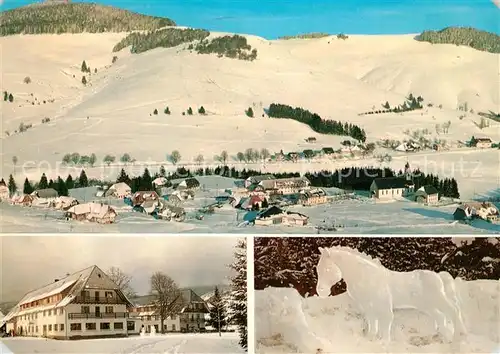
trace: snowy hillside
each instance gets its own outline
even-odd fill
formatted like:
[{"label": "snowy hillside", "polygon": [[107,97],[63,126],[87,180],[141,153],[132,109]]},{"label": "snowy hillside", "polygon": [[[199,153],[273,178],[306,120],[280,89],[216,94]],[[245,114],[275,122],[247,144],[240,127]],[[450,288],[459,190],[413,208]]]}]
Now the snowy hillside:
[{"label": "snowy hillside", "polygon": [[448,343],[440,334],[436,334],[429,318],[422,314],[413,310],[396,311],[392,334],[393,342],[386,347],[381,343],[370,341],[363,336],[363,318],[356,306],[346,293],[325,299],[314,297],[304,299],[293,289],[269,288],[255,293],[256,309],[255,313],[256,339],[256,352],[261,353],[318,353],[319,348],[324,353],[366,353],[370,352],[385,353],[492,353],[498,351],[500,314],[500,282],[494,280],[456,281],[463,318],[468,332],[468,337],[462,337],[459,343]]},{"label": "snowy hillside", "polygon": [[24,338],[19,337],[2,339],[2,343],[0,343],[0,352],[4,354],[23,353],[27,354],[36,353],[80,353],[84,354],[95,353],[109,354],[114,353],[130,354],[141,353],[155,354],[200,353],[245,353],[238,345],[238,338],[236,333],[225,333],[220,337],[216,334],[174,334],[139,337],[132,337],[120,339],[102,339],[71,341],[63,341],[42,339]]}]

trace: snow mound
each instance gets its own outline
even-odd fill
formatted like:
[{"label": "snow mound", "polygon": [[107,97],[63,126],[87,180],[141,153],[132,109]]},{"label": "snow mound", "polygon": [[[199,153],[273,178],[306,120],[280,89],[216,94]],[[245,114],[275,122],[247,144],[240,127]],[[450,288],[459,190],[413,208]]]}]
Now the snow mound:
[{"label": "snow mound", "polygon": [[497,350],[500,337],[500,281],[489,280],[463,281],[458,278],[455,282],[460,306],[468,335],[453,343],[446,341],[441,335],[436,333],[432,319],[426,315],[414,310],[396,310],[392,334],[392,342],[386,347],[383,342],[371,341],[363,334],[364,318],[354,303],[346,293],[324,299],[317,297],[301,298],[294,288],[270,288],[255,292],[255,303],[256,351],[260,353],[334,353],[375,352],[398,353],[402,352],[417,353],[493,353]]}]

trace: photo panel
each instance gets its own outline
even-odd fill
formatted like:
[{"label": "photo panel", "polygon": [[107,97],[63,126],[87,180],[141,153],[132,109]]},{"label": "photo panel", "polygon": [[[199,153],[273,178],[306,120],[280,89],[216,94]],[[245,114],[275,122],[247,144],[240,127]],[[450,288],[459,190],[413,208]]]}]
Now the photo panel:
[{"label": "photo panel", "polygon": [[254,241],[255,353],[493,353],[498,351],[500,328],[500,238],[492,237],[479,238],[469,237],[338,237],[256,237]]},{"label": "photo panel", "polygon": [[141,235],[128,237],[121,235],[81,235],[59,236],[5,235],[0,237],[1,265],[0,279],[1,287],[0,320],[1,350],[3,354],[66,353],[244,353],[247,349],[247,250],[245,238],[224,236]]}]

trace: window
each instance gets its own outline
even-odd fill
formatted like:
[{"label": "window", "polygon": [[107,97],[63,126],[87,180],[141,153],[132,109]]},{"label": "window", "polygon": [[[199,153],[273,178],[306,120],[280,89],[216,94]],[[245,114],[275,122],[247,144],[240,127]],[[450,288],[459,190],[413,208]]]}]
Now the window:
[{"label": "window", "polygon": [[90,307],[88,306],[81,306],[81,313],[84,314],[89,314],[90,312]]},{"label": "window", "polygon": [[40,332],[39,331],[39,329],[37,325],[35,328],[36,333]]},{"label": "window", "polygon": [[85,298],[89,298],[90,296],[90,292],[88,291],[82,291],[81,294],[82,297]]},{"label": "window", "polygon": [[106,291],[105,293],[105,297],[108,298],[112,298],[113,296],[113,292],[109,291]]},{"label": "window", "polygon": [[54,331],[58,331],[58,324],[55,324],[54,327]]},{"label": "window", "polygon": [[172,324],[172,331],[176,331],[176,325],[174,324]]},{"label": "window", "polygon": [[100,293],[99,291],[95,291],[95,299],[97,303],[99,301]]},{"label": "window", "polygon": [[105,313],[111,313],[109,314],[113,313],[113,306],[106,306],[105,309]]},{"label": "window", "polygon": [[73,331],[81,331],[81,324],[79,323],[73,323],[71,324],[70,325],[70,330]]},{"label": "window", "polygon": [[96,330],[96,323],[86,323],[85,326],[86,330]]},{"label": "window", "polygon": [[127,330],[130,331],[134,331],[135,329],[135,322],[133,321],[128,321],[127,324]]},{"label": "window", "polygon": [[60,331],[64,331],[64,324],[60,324]]},{"label": "window", "polygon": [[43,331],[44,333],[47,332],[47,325],[43,325]]},{"label": "window", "polygon": [[110,330],[111,328],[110,323],[100,323],[100,329],[103,330]]},{"label": "window", "polygon": [[123,330],[124,326],[123,327],[123,322],[118,322],[114,323],[114,329],[117,330]]},{"label": "window", "polygon": [[48,331],[51,332],[52,330],[52,324],[49,324],[48,327]]},{"label": "window", "polygon": [[49,310],[48,312],[48,316],[52,316],[52,310]]},{"label": "window", "polygon": [[63,308],[60,308],[59,311],[59,315],[63,315]]}]

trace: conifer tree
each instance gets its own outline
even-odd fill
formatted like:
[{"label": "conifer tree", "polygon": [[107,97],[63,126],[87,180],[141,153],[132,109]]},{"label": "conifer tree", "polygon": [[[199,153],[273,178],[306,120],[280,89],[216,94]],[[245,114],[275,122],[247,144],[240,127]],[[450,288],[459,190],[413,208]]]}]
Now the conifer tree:
[{"label": "conifer tree", "polygon": [[227,326],[227,318],[225,305],[222,297],[218,288],[219,287],[215,287],[214,294],[212,298],[210,299],[210,303],[212,306],[210,310],[209,324],[216,330],[218,331],[220,336],[223,328]]},{"label": "conifer tree", "polygon": [[14,98],[11,92],[8,97],[9,102],[11,102],[11,104],[14,100]]},{"label": "conifer tree", "polygon": [[45,189],[49,187],[47,178],[44,172],[41,177],[40,181],[38,185],[38,189]]},{"label": "conifer tree", "polygon": [[152,186],[152,178],[148,169],[146,167],[145,169],[141,179],[141,189],[139,190],[148,191],[149,191],[153,189]]},{"label": "conifer tree", "polygon": [[83,85],[86,85],[87,84],[87,80],[85,76],[82,76],[82,80],[81,81]]},{"label": "conifer tree", "polygon": [[233,314],[232,319],[238,328],[240,340],[239,341],[240,346],[246,350],[248,345],[247,330],[247,260],[247,248],[246,239],[244,238],[238,240],[235,250],[234,256],[234,260],[230,267],[236,272],[236,275],[231,278],[232,298],[231,308]]},{"label": "conifer tree", "polygon": [[88,179],[84,170],[82,170],[78,179],[78,185],[81,189],[83,187],[88,187]]},{"label": "conifer tree", "polygon": [[64,180],[63,180],[59,175],[56,183],[57,191],[59,196],[68,196],[68,189]]},{"label": "conifer tree", "polygon": [[34,192],[34,188],[33,187],[27,177],[24,182],[23,191],[24,194],[30,194]]},{"label": "conifer tree", "polygon": [[81,72],[88,72],[88,68],[86,63],[84,59],[81,65]]},{"label": "conifer tree", "polygon": [[10,195],[11,196],[15,194],[17,190],[17,186],[15,181],[12,175],[12,173],[9,177],[8,186],[8,188]]},{"label": "conifer tree", "polygon": [[131,180],[129,176],[127,174],[123,168],[122,168],[118,177],[116,181],[118,183],[122,182],[130,186],[131,182]]},{"label": "conifer tree", "polygon": [[202,115],[205,115],[206,113],[205,109],[202,105],[198,110],[198,113]]},{"label": "conifer tree", "polygon": [[51,179],[50,179],[48,184],[48,188],[51,188],[57,190],[57,187],[55,182]]},{"label": "conifer tree", "polygon": [[72,189],[74,188],[74,182],[73,177],[69,174],[65,182],[66,186],[69,189],[67,190]]},{"label": "conifer tree", "polygon": [[161,167],[160,165],[159,174],[161,177],[166,177],[166,171],[164,166],[162,165]]},{"label": "conifer tree", "polygon": [[171,113],[171,112],[168,106],[164,109],[164,113],[168,115],[172,114]]}]

